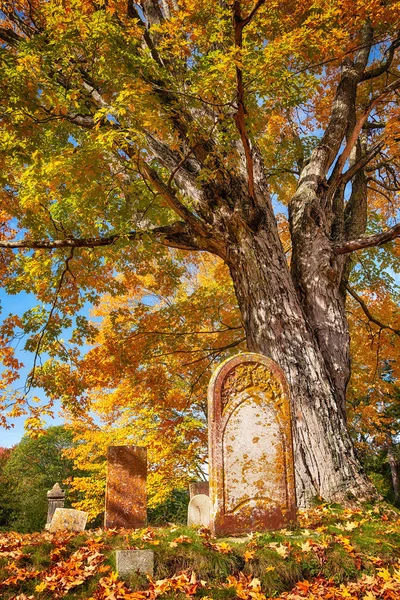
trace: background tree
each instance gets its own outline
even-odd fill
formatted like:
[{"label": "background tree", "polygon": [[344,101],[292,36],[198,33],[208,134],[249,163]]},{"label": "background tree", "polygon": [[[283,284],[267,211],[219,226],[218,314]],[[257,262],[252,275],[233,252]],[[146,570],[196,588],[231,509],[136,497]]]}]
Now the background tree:
[{"label": "background tree", "polygon": [[73,445],[71,433],[62,426],[56,426],[47,428],[44,435],[36,439],[26,436],[22,438],[21,442],[12,449],[2,472],[2,476],[7,495],[3,500],[4,506],[8,513],[2,524],[9,530],[15,530],[25,532],[42,530],[46,522],[48,505],[47,498],[47,492],[57,481],[66,492],[66,506],[70,506],[74,498],[69,491],[67,480],[73,476],[73,462],[62,454]]},{"label": "background tree", "polygon": [[[3,2],[1,95],[2,109],[2,270],[8,291],[33,290],[42,304],[19,320],[5,320],[1,341],[6,347],[19,327],[32,334],[27,346],[36,354],[28,388],[35,382],[39,357],[43,352],[73,361],[76,352],[58,340],[63,326],[73,325],[72,313],[104,292],[123,293],[125,280],[113,277],[116,271],[126,275],[150,269],[155,261],[175,269],[174,261],[164,248],[208,252],[221,258],[230,270],[249,349],[273,357],[285,371],[292,392],[298,501],[302,505],[318,494],[328,499],[343,500],[349,493],[361,498],[373,492],[357,461],[346,426],[345,400],[350,371],[348,326],[344,303],[350,274],[357,261],[354,252],[392,242],[400,235],[397,218],[398,164],[398,25],[398,1],[332,5],[322,2],[286,2],[272,6],[262,0],[225,2],[179,0],[93,3],[85,0]],[[279,201],[287,205],[291,248],[283,246],[274,209]],[[78,343],[89,329],[82,317],[71,341]],[[6,367],[9,380],[17,367],[9,356]],[[18,399],[4,398],[5,405],[14,399],[14,413],[20,410]]]},{"label": "background tree", "polygon": [[13,511],[13,507],[11,501],[11,487],[10,483],[4,474],[4,470],[8,460],[9,460],[12,450],[11,448],[5,448],[1,447],[0,450],[0,528],[4,528],[11,522]]},{"label": "background tree", "polygon": [[[391,501],[399,502],[398,444],[400,431],[399,370],[400,365],[398,336],[400,320],[398,304],[398,294],[394,291],[390,293],[392,274],[381,266],[379,257],[374,250],[371,256],[364,255],[360,270],[353,273],[351,284],[348,288],[350,295],[348,306],[349,320],[351,331],[352,374],[347,395],[349,421],[362,462],[384,496]],[[369,285],[361,285],[363,279],[367,279]],[[364,288],[363,292],[356,291],[359,287]]]}]

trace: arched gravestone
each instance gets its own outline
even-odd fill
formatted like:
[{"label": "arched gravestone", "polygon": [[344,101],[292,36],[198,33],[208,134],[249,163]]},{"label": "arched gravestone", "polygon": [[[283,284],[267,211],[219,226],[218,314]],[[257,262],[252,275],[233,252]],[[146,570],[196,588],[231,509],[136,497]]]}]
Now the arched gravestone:
[{"label": "arched gravestone", "polygon": [[243,533],[284,527],[296,517],[296,505],[289,391],[283,372],[275,362],[259,354],[247,353],[238,355],[224,362],[215,372],[210,382],[208,400],[209,453],[211,515],[211,530],[214,535]]},{"label": "arched gravestone", "polygon": [[190,501],[188,508],[188,517],[187,522],[188,526],[197,525],[206,527],[210,527],[210,499],[208,495],[203,494],[199,494],[194,496]]}]

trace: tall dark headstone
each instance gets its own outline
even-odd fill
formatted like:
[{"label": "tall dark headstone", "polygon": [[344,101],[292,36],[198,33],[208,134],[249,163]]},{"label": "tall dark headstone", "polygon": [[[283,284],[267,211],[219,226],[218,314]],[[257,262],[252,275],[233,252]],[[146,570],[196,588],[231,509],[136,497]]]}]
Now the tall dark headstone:
[{"label": "tall dark headstone", "polygon": [[120,527],[131,529],[146,527],[147,519],[147,498],[146,489],[147,467],[147,453],[146,448],[135,446],[109,446],[107,457],[107,475],[105,517],[105,528],[112,528]]}]

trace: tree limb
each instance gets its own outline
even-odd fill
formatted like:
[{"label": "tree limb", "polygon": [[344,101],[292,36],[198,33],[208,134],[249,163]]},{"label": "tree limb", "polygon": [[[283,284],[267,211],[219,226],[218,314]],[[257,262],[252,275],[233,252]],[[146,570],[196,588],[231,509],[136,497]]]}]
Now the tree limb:
[{"label": "tree limb", "polygon": [[342,175],[340,182],[345,184],[349,182],[356,174],[360,170],[366,167],[366,166],[380,151],[384,145],[384,141],[380,141],[373,146],[358,160],[346,171]]},{"label": "tree limb", "polygon": [[400,330],[395,329],[390,326],[385,324],[372,315],[363,299],[348,285],[345,286],[348,292],[359,304],[363,310],[366,316],[368,317],[369,321],[374,323],[382,329],[387,329],[391,331],[400,337]]},{"label": "tree limb", "polygon": [[39,357],[43,341],[47,329],[52,319],[56,309],[65,276],[68,272],[71,273],[69,266],[70,261],[73,259],[74,253],[74,247],[71,247],[69,256],[65,260],[65,264],[62,272],[60,276],[59,282],[56,290],[55,297],[48,315],[46,322],[40,331],[39,338],[37,342],[34,355],[33,366],[26,381],[25,394],[29,393],[35,382],[35,375],[37,366],[37,362]]},{"label": "tree limb", "polygon": [[339,255],[348,253],[365,248],[377,246],[387,243],[395,239],[400,237],[400,223],[381,233],[369,236],[361,237],[357,239],[347,241],[341,244],[335,245],[335,253]]},{"label": "tree limb", "polygon": [[148,163],[141,161],[140,164],[140,169],[143,170],[145,177],[152,183],[159,193],[163,196],[167,203],[174,212],[193,228],[193,230],[202,235],[209,235],[205,223],[197,217],[184,205],[164,182],[159,175],[156,170],[151,167]]},{"label": "tree limb", "polygon": [[387,72],[391,65],[393,60],[395,51],[400,45],[400,37],[397,37],[392,43],[389,47],[387,51],[388,55],[384,63],[377,67],[366,70],[362,77],[360,81],[366,81],[378,77],[384,73]]},{"label": "tree limb", "polygon": [[258,11],[260,7],[264,4],[266,0],[258,0],[253,8],[249,14],[246,18],[242,19],[242,27],[246,26],[254,17]]},{"label": "tree limb", "polygon": [[[237,110],[234,116],[234,120],[241,139],[244,151],[246,163],[248,182],[248,189],[250,198],[255,200],[254,179],[254,165],[250,140],[247,131],[245,119],[247,112],[245,106],[243,78],[243,73],[238,61],[236,61],[237,101]],[[243,28],[248,21],[249,23],[250,15],[255,12],[256,7],[262,5],[259,1],[247,19],[242,19],[241,14],[240,0],[233,1],[233,19],[235,46],[241,54],[243,39]]]},{"label": "tree limb", "polygon": [[340,148],[341,143],[347,126],[347,120],[352,104],[355,99],[356,87],[362,76],[368,60],[373,41],[373,31],[369,22],[365,22],[362,33],[362,43],[355,57],[354,62],[347,58],[343,61],[343,67],[342,75],[337,90],[333,105],[331,117],[328,124],[319,146],[324,149],[325,159],[328,161],[325,167],[330,165],[332,160]]},{"label": "tree limb", "polygon": [[194,236],[186,223],[182,221],[176,221],[170,225],[161,227],[152,228],[148,230],[136,231],[95,238],[70,238],[51,240],[31,240],[27,239],[23,240],[0,240],[0,248],[11,249],[48,249],[46,250],[65,248],[90,248],[110,246],[119,240],[126,239],[132,241],[149,236],[153,237],[156,241],[166,246],[187,250],[209,250],[211,242]]},{"label": "tree limb", "polygon": [[384,90],[374,97],[359,118],[354,127],[343,151],[338,158],[331,175],[328,181],[329,187],[328,195],[336,186],[341,177],[343,168],[347,161],[353,148],[356,143],[364,124],[372,110],[381,99],[395,90],[400,87],[400,79],[389,84]]}]

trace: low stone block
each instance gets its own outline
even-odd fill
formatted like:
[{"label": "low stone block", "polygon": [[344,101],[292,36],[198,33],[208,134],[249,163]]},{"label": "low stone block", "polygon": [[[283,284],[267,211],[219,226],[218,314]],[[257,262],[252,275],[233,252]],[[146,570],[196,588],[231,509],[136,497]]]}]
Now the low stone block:
[{"label": "low stone block", "polygon": [[202,494],[198,494],[191,499],[188,508],[188,526],[197,525],[206,527],[210,527],[210,510],[211,504],[209,496]]},{"label": "low stone block", "polygon": [[65,530],[75,532],[81,532],[85,530],[88,514],[87,512],[72,509],[56,508],[50,524],[49,531],[53,533],[61,530]]},{"label": "low stone block", "polygon": [[123,576],[127,576],[137,572],[147,574],[153,576],[154,570],[154,552],[151,550],[116,550],[116,567],[118,575]]}]

